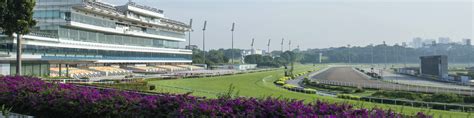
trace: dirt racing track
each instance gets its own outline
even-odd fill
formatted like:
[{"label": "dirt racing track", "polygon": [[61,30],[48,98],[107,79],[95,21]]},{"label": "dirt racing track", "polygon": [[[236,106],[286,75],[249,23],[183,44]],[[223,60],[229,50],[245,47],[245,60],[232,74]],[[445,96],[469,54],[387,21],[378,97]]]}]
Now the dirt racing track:
[{"label": "dirt racing track", "polygon": [[367,88],[371,88],[387,90],[392,90],[411,91],[415,92],[436,93],[452,93],[470,95],[474,95],[474,90],[455,89],[439,88],[435,87],[419,86],[411,86],[385,82],[378,80],[373,80],[352,68],[353,67],[331,67],[325,71],[311,77],[312,81],[316,81],[322,84],[336,85],[341,86],[347,86]]}]

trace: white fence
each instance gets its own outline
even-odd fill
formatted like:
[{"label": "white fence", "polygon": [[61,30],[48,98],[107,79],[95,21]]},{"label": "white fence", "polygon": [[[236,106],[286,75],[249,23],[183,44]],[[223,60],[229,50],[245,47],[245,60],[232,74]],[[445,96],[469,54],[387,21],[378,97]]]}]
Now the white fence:
[{"label": "white fence", "polygon": [[474,95],[474,90],[470,89],[469,90],[465,89],[449,88],[431,87],[425,86],[420,86],[406,85],[389,83],[377,84],[365,83],[363,82],[359,83],[347,82],[328,80],[312,80],[312,82],[316,82],[322,84],[334,85],[339,86],[357,87],[360,88],[377,89],[388,90],[409,91],[414,92],[435,93],[452,93],[466,95]]}]

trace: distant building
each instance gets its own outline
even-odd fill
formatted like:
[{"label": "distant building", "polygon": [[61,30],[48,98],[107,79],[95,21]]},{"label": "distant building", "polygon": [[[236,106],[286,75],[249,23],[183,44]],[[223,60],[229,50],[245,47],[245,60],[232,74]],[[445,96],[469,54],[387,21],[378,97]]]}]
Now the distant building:
[{"label": "distant building", "polygon": [[194,50],[194,49],[198,49],[198,46],[196,45],[189,45],[185,46],[185,49]]},{"label": "distant building", "polygon": [[436,45],[436,40],[432,39],[427,39],[422,41],[423,46],[429,46],[427,47],[431,46]]},{"label": "distant building", "polygon": [[421,48],[423,45],[422,39],[418,37],[416,39],[415,37],[412,41],[411,46],[414,48]]},{"label": "distant building", "polygon": [[463,45],[469,45],[470,47],[471,43],[471,39],[463,39]]},{"label": "distant building", "polygon": [[226,69],[241,70],[250,70],[255,69],[257,68],[257,64],[237,64],[233,65],[223,65],[218,68],[222,69]]},{"label": "distant building", "polygon": [[265,54],[265,51],[264,50],[256,49],[252,49],[248,50],[242,50],[242,56],[252,55],[257,54],[261,55]]},{"label": "distant building", "polygon": [[440,44],[449,44],[451,42],[449,37],[439,37],[438,42]]},{"label": "distant building", "polygon": [[402,42],[402,46],[405,47],[407,47],[407,43],[406,42]]},{"label": "distant building", "polygon": [[448,60],[446,55],[437,55],[435,56],[424,56],[420,57],[421,63],[420,70],[421,68],[421,75],[425,77],[441,79],[447,79],[448,77]]}]

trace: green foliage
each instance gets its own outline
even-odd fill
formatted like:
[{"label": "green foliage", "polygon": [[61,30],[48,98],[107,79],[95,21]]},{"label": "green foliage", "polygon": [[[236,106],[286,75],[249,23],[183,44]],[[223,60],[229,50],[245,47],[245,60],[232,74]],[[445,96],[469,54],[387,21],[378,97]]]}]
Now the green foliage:
[{"label": "green foliage", "polygon": [[281,65],[275,60],[270,56],[264,56],[257,54],[253,54],[255,55],[248,55],[244,57],[244,62],[250,64],[257,64],[257,66],[262,67],[280,67]]},{"label": "green foliage", "polygon": [[288,71],[290,76],[293,76],[294,68],[294,63],[298,62],[303,58],[301,54],[297,52],[291,51],[287,51],[283,53],[279,56],[283,59],[283,62],[285,66],[286,67],[290,66],[289,70]]},{"label": "green foliage", "polygon": [[61,76],[53,76],[55,77],[51,76],[41,76],[41,78],[48,79],[73,79],[71,77]]},{"label": "green foliage", "polygon": [[322,84],[315,82],[309,82],[308,85],[319,88],[326,89],[334,91],[339,91],[346,94],[361,92],[366,91],[362,89],[361,90],[353,88],[354,87],[350,87],[334,86]]},{"label": "green foliage", "polygon": [[193,56],[192,54],[193,59],[193,63],[198,63],[202,64],[205,61],[207,65],[212,65],[228,63],[229,61],[229,57],[225,56],[223,50],[211,50],[207,52],[206,53],[206,57],[204,60],[203,54],[204,52],[200,50],[196,49],[194,50],[193,51]]},{"label": "green foliage", "polygon": [[283,88],[290,89],[296,88],[296,86],[290,84],[286,84],[282,86]]},{"label": "green foliage", "polygon": [[317,91],[317,90],[309,88],[305,88],[304,91],[304,92],[309,93],[316,93]]},{"label": "green foliage", "polygon": [[362,99],[360,98],[362,97],[353,95],[345,94],[337,94],[336,98],[337,96],[337,98],[346,99],[357,100]]},{"label": "green foliage", "polygon": [[412,92],[398,91],[378,91],[371,95],[374,97],[389,98],[406,99],[411,100],[422,101],[425,95]]},{"label": "green foliage", "polygon": [[0,10],[2,10],[2,17],[0,17],[0,29],[3,29],[3,33],[9,36],[13,36],[13,33],[21,34],[22,35],[27,34],[30,32],[30,28],[36,25],[36,21],[33,18],[33,11],[35,4],[36,6],[36,1],[34,0],[3,0],[1,1],[0,2]]},{"label": "green foliage", "polygon": [[4,105],[3,104],[0,108],[0,110],[2,113],[2,115],[8,118],[9,115],[12,109],[11,107],[7,107]]},{"label": "green foliage", "polygon": [[451,103],[464,103],[464,100],[467,100],[469,104],[471,101],[472,97],[460,95],[452,93],[445,93],[429,94],[425,94],[412,92],[398,91],[379,91],[371,95],[374,97],[378,97],[396,99],[403,99],[420,101],[431,102]]},{"label": "green foliage", "polygon": [[239,91],[235,91],[235,87],[236,88],[233,84],[230,84],[229,87],[226,92],[222,93],[219,93],[217,96],[217,98],[224,99],[230,99],[239,97]]},{"label": "green foliage", "polygon": [[276,81],[275,84],[279,85],[283,85],[287,83],[284,81]]},{"label": "green foliage", "polygon": [[424,100],[425,101],[432,101],[446,103],[463,103],[464,101],[463,97],[459,95],[452,93],[437,93],[439,94],[434,94],[429,97],[425,97]]}]

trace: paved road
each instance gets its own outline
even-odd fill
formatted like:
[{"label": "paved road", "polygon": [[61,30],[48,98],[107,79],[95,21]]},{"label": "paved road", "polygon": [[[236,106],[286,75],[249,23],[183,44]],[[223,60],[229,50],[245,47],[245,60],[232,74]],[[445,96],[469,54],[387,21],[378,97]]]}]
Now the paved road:
[{"label": "paved road", "polygon": [[311,77],[312,81],[317,81],[321,83],[326,84],[344,86],[360,87],[367,88],[374,88],[388,90],[392,90],[413,91],[417,92],[438,93],[453,93],[469,95],[473,95],[474,93],[472,90],[449,89],[445,88],[433,87],[429,87],[411,86],[385,82],[378,80],[373,80],[359,72],[350,67],[332,67],[327,70],[316,75]]}]

